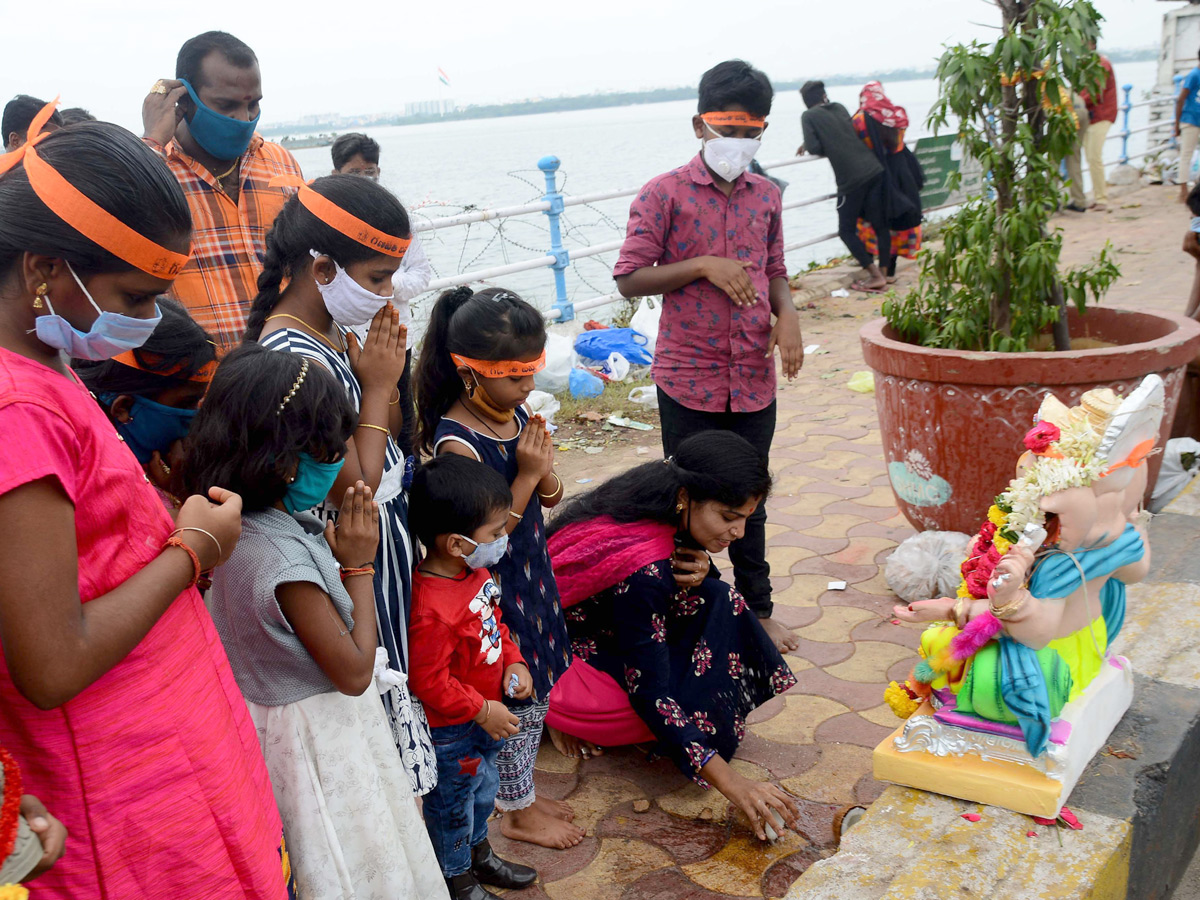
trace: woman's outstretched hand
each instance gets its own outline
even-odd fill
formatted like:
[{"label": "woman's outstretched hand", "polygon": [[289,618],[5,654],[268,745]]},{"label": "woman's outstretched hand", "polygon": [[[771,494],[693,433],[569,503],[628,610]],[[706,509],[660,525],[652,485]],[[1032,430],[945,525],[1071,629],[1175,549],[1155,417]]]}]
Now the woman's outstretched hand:
[{"label": "woman's outstretched hand", "polygon": [[776,815],[789,829],[796,830],[798,826],[799,809],[793,797],[782,788],[772,782],[760,782],[736,775],[736,779],[725,793],[729,800],[739,807],[747,817],[760,840],[768,840],[766,825],[771,825],[778,838],[780,830]]}]

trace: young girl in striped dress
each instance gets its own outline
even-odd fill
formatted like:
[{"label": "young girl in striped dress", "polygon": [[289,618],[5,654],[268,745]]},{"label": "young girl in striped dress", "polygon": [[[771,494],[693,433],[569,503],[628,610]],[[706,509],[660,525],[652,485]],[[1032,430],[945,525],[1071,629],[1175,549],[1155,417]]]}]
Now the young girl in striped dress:
[{"label": "young girl in striped dress", "polygon": [[562,850],[577,845],[584,835],[568,805],[536,796],[533,776],[551,688],[570,663],[570,645],[547,549],[542,509],[554,506],[562,497],[562,483],[554,471],[553,443],[542,418],[530,414],[523,404],[533,388],[533,373],[544,365],[546,332],[541,313],[513,293],[493,288],[474,293],[467,287],[443,293],[433,310],[414,378],[418,411],[418,443],[422,451],[434,455],[453,453],[476,459],[500,472],[510,484],[513,496],[507,553],[491,570],[500,588],[502,616],[533,677],[532,699],[508,704],[520,721],[520,732],[508,738],[497,759],[500,782],[496,803],[502,814],[501,829],[504,836]]},{"label": "young girl in striped dress", "polygon": [[[329,497],[338,498],[359,479],[372,488],[380,508],[381,537],[375,564],[375,589],[379,643],[388,653],[388,669],[377,676],[397,744],[417,794],[426,794],[436,782],[436,762],[424,713],[407,689],[407,624],[411,601],[412,547],[407,528],[406,476],[412,474],[395,441],[403,425],[397,387],[405,362],[406,333],[390,300],[392,276],[399,265],[410,234],[408,216],[397,198],[369,179],[334,174],[302,187],[283,207],[266,239],[267,253],[248,321],[246,340],[259,342],[264,348],[300,354],[321,364],[341,382],[360,418],[348,445],[346,463]],[[335,516],[339,505],[327,500],[317,509],[323,518]],[[350,329],[369,323],[370,327],[361,345]]]}]

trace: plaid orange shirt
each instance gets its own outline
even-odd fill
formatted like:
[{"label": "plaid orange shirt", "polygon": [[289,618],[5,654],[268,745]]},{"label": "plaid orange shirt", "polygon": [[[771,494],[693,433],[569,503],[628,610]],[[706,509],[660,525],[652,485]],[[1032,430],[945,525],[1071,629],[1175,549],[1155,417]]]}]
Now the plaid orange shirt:
[{"label": "plaid orange shirt", "polygon": [[195,320],[213,336],[222,354],[237,346],[242,340],[249,307],[257,293],[257,281],[265,255],[265,237],[285,201],[297,188],[268,187],[271,178],[283,174],[301,176],[301,168],[289,151],[255,134],[240,163],[241,187],[236,205],[219,185],[216,177],[172,140],[165,148],[150,139],[145,142],[162,155],[184,190],[194,223],[190,259],[170,290],[170,295],[185,306]]}]

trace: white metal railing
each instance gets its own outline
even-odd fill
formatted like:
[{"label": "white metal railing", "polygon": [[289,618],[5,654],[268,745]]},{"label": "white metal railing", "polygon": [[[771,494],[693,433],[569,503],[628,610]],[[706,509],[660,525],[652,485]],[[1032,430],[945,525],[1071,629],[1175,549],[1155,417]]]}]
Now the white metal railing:
[{"label": "white metal railing", "polygon": [[[563,247],[557,236],[557,215],[566,208],[637,195],[641,186],[567,196],[558,192],[553,178],[559,162],[549,157],[538,163],[547,176],[547,194],[545,199],[519,205],[471,210],[456,215],[427,219],[413,224],[413,232],[425,233],[484,222],[542,213],[549,215],[552,221],[551,234],[556,245],[545,255],[508,264],[465,272],[431,281],[427,290],[433,291],[542,268],[555,268],[560,302],[545,315],[550,322],[563,318],[565,308],[575,312],[591,311],[625,299],[616,291],[572,303],[564,302],[561,272],[571,262],[620,249],[623,238],[577,248]],[[1159,106],[1175,102],[1171,94],[1162,94],[1131,103],[1131,85],[1124,85],[1125,101],[1120,108],[1124,115],[1122,130],[1109,133],[1106,140],[1121,140],[1121,157],[1104,165],[1126,164],[1129,159],[1148,156],[1174,145],[1173,139],[1133,154],[1128,154],[1128,140],[1131,136],[1165,128],[1171,123],[1165,119],[1134,129],[1129,129],[1129,112],[1136,108]],[[806,156],[763,162],[760,167],[767,171],[824,161],[824,157]],[[836,199],[838,193],[832,192],[799,199],[781,204],[784,211],[804,208]],[[836,231],[785,244],[784,251],[788,252],[833,240],[839,236]]]},{"label": "white metal railing", "polygon": [[[548,268],[620,249],[624,241],[620,238],[580,248],[563,248],[560,254],[553,253],[513,263],[465,272],[431,281],[426,291],[435,291],[537,269]],[[413,224],[413,233],[424,233],[489,221],[539,213],[551,213],[555,205],[553,200],[543,200],[520,205],[472,210],[457,215],[427,219]],[[558,205],[559,209],[636,195],[641,190],[640,186],[562,197]],[[594,310],[623,299],[617,291],[570,304],[574,311]],[[821,161],[824,157],[806,156],[762,163],[762,169],[768,170]],[[835,199],[835,192],[783,203],[783,210],[796,209]],[[837,237],[835,233],[784,246],[786,251],[822,242]],[[557,307],[547,312],[547,319],[553,321],[562,318],[563,310]]]}]

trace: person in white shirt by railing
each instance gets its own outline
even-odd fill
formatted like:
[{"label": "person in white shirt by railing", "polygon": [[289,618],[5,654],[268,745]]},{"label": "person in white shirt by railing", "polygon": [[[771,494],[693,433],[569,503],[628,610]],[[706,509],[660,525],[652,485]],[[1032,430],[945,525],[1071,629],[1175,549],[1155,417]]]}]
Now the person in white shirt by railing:
[{"label": "person in white shirt by railing", "polygon": [[[393,277],[393,303],[399,313],[401,323],[409,328],[408,346],[404,371],[398,386],[398,401],[404,408],[404,425],[397,442],[403,454],[407,457],[413,453],[413,404],[411,382],[411,350],[412,346],[410,301],[426,291],[433,275],[433,271],[419,238],[414,234],[399,268]],[[353,174],[379,181],[381,173],[379,143],[363,133],[346,133],[337,138],[332,146],[333,174]],[[365,339],[366,327],[359,336],[360,340]]]}]

